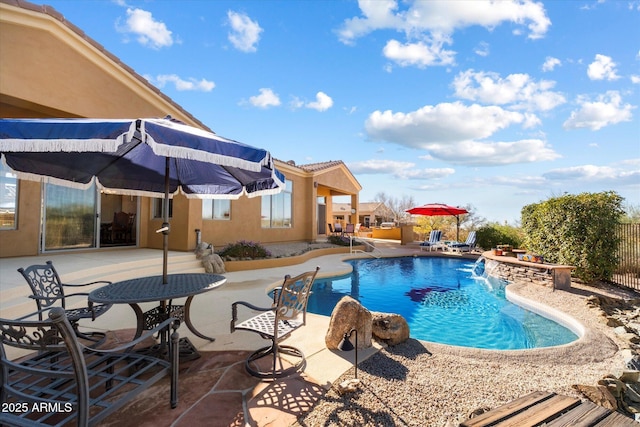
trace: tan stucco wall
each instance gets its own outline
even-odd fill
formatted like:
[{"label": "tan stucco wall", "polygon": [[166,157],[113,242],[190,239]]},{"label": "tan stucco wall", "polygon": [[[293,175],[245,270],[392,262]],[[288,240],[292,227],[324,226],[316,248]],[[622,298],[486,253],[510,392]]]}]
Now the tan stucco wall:
[{"label": "tan stucco wall", "polygon": [[[161,117],[170,114],[189,124],[198,125],[191,117],[165,97],[156,89],[145,84],[116,58],[49,15],[0,3],[0,48],[1,62],[0,71],[1,117],[96,117],[111,118],[134,117]],[[34,114],[24,115],[11,106],[18,107],[22,110],[33,110]]]}]

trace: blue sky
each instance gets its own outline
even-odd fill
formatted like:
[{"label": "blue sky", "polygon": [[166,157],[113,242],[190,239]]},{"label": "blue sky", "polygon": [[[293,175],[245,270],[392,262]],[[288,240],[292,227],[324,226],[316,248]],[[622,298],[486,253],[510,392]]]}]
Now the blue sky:
[{"label": "blue sky", "polygon": [[342,159],[363,187],[359,200],[370,201],[381,191],[394,198],[412,197],[418,203],[472,204],[479,216],[492,221],[519,221],[521,207],[563,194],[615,190],[632,206],[640,207],[640,0],[629,1],[411,1],[376,0],[190,1],[147,0],[142,1],[44,1],[55,9],[218,134],[270,150],[277,159],[303,164]]}]

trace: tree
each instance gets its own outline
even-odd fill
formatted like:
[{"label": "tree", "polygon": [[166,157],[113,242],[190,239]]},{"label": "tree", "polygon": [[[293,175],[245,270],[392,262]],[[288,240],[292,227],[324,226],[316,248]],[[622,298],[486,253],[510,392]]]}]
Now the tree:
[{"label": "tree", "polygon": [[380,192],[375,196],[374,201],[382,203],[388,211],[388,217],[393,218],[393,221],[397,223],[405,222],[409,215],[405,211],[416,205],[412,196],[403,195],[400,199],[388,196],[385,192]]}]

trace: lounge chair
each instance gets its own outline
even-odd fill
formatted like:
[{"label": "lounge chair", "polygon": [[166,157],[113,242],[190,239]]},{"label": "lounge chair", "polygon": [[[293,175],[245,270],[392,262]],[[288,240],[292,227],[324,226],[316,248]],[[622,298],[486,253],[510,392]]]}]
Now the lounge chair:
[{"label": "lounge chair", "polygon": [[471,231],[467,237],[466,241],[463,243],[454,243],[449,245],[449,250],[456,252],[469,252],[475,248],[476,242],[476,231]]},{"label": "lounge chair", "polygon": [[[230,328],[232,333],[237,330],[244,330],[257,333],[264,339],[271,340],[271,344],[255,351],[245,360],[245,369],[254,377],[275,379],[288,376],[304,368],[306,361],[303,352],[292,346],[279,343],[289,337],[292,332],[306,324],[306,315],[308,298],[319,269],[318,267],[313,271],[303,273],[295,277],[285,276],[282,286],[274,290],[274,301],[272,306],[268,308],[261,308],[244,301],[237,301],[232,304],[232,317]],[[238,305],[242,305],[250,309],[261,313],[241,322],[238,321]],[[263,364],[261,359],[272,356],[270,367],[265,367],[266,359]],[[280,354],[288,355],[287,361],[283,361]]]},{"label": "lounge chair", "polygon": [[420,243],[420,249],[423,250],[428,249],[429,251],[433,250],[437,250],[439,248],[443,249],[445,245],[443,242],[439,242],[442,235],[442,230],[432,230],[428,240]]}]

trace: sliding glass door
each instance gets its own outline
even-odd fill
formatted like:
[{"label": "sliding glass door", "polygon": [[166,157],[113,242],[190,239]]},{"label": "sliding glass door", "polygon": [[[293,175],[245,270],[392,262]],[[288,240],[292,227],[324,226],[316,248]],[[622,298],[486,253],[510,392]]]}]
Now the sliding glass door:
[{"label": "sliding glass door", "polygon": [[44,197],[44,228],[43,251],[66,249],[92,248],[97,246],[96,231],[97,218],[96,191],[95,186],[85,190],[71,188],[50,184],[45,184]]},{"label": "sliding glass door", "polygon": [[137,215],[139,202],[138,197],[99,193],[94,186],[84,190],[71,188],[49,184],[45,184],[44,189],[43,236],[42,252],[69,249],[79,249],[120,246],[137,246],[138,219]]}]

